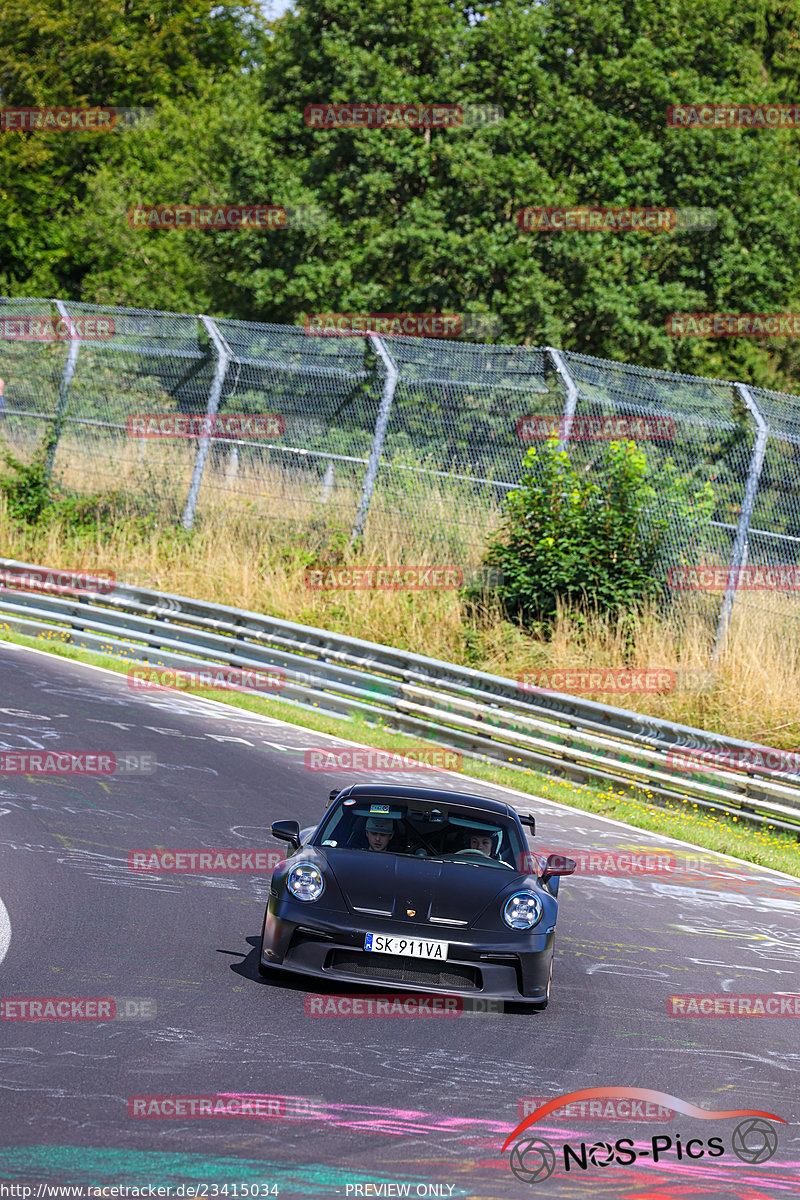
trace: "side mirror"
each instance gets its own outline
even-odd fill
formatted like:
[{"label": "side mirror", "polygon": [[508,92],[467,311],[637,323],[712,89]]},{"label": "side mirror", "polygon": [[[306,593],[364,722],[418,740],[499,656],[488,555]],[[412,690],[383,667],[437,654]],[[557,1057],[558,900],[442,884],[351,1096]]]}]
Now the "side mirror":
[{"label": "side mirror", "polygon": [[337,788],[332,790],[329,794],[328,801],[328,805],[329,807],[340,793],[341,789]]},{"label": "side mirror", "polygon": [[577,863],[573,860],[562,855],[554,854],[550,854],[545,861],[544,866],[540,877],[544,883],[553,876],[565,876],[573,874],[577,868]]},{"label": "side mirror", "polygon": [[519,814],[519,819],[522,824],[527,826],[530,828],[531,834],[535,836],[535,818],[533,814],[529,813],[525,813],[523,814]]},{"label": "side mirror", "polygon": [[295,850],[301,846],[300,831],[299,823],[295,820],[286,820],[274,822],[271,827],[272,837],[288,842]]}]

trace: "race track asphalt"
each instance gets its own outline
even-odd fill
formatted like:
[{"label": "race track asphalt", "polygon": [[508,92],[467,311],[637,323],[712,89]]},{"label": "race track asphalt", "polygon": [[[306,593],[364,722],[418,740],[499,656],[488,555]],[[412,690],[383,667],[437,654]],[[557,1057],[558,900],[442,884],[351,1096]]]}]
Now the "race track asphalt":
[{"label": "race track asphalt", "polygon": [[[331,787],[354,777],[308,771],[303,751],[337,744],[334,738],[183,695],[133,692],[123,676],[0,643],[0,751],[152,752],[154,772],[123,777],[0,775],[0,955],[7,915],[11,938],[0,968],[0,993],[6,1002],[0,1028],[0,1181],[10,1184],[167,1186],[199,1185],[200,1196],[266,1194],[297,1197],[396,1196],[640,1200],[764,1200],[800,1194],[800,1017],[676,1017],[667,1014],[668,996],[800,993],[800,882],[705,853],[696,863],[691,848],[559,805],[442,772],[403,773],[402,780],[503,797],[537,814],[537,845],[561,849],[674,853],[677,869],[661,874],[586,871],[562,883],[552,998],[548,1010],[453,1017],[319,1017],[306,1014],[308,991],[337,995],[359,990],[260,979],[255,959],[270,874],[151,874],[129,870],[128,853],[141,848],[275,850],[269,825],[282,817],[316,824]],[[554,1150],[556,1168],[549,1178],[529,1183],[513,1173],[501,1145],[519,1122],[523,1099],[609,1086],[652,1089],[709,1110],[762,1110],[782,1118],[775,1155],[763,1163],[742,1161],[732,1150],[738,1118],[649,1120],[617,1114],[547,1116],[521,1138],[543,1138]],[[277,1117],[142,1118],[129,1115],[129,1098],[151,1096],[279,1096]],[[110,997],[148,1002],[130,1019],[67,1021],[7,1019],[7,1002],[22,997]],[[610,1162],[601,1146],[583,1169],[562,1152],[628,1137],[643,1152],[631,1166]],[[705,1150],[713,1136],[725,1146],[720,1156],[677,1157],[677,1137]],[[523,1174],[545,1158],[533,1147],[517,1161]],[[671,1137],[673,1145],[654,1163],[651,1138]],[[742,1150],[752,1158],[757,1129]]]}]

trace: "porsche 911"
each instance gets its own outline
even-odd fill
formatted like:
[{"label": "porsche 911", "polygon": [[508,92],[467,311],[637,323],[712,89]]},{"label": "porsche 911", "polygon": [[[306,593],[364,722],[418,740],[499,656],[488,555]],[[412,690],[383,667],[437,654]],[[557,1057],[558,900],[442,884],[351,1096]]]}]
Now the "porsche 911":
[{"label": "porsche 911", "polygon": [[550,996],[560,877],[576,870],[574,861],[555,855],[539,858],[529,850],[522,824],[535,833],[534,816],[518,813],[503,801],[429,788],[358,783],[332,793],[321,824],[301,831],[297,821],[276,821],[272,826],[272,836],[289,844],[286,858],[273,873],[259,951],[259,968],[263,976],[289,971],[301,976],[430,993],[498,998],[544,1009]]}]

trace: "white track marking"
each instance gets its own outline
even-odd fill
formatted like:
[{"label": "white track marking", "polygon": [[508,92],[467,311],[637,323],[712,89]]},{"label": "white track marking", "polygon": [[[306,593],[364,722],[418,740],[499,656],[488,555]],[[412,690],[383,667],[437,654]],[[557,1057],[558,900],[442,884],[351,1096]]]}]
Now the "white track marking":
[{"label": "white track marking", "polygon": [[5,957],[9,947],[11,939],[11,925],[8,913],[1,899],[0,900],[0,964]]}]

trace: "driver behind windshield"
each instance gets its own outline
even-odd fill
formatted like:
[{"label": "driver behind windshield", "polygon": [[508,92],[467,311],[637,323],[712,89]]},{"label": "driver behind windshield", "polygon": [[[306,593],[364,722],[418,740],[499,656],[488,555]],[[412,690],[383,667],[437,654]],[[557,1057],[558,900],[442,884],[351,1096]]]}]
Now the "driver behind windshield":
[{"label": "driver behind windshield", "polygon": [[468,848],[481,853],[495,860],[499,859],[499,849],[503,835],[499,829],[474,830],[470,835]]},{"label": "driver behind windshield", "polygon": [[386,818],[369,817],[366,822],[366,834],[369,845],[368,849],[372,851],[386,852],[396,830],[394,820]]},{"label": "driver behind windshield", "polygon": [[469,849],[478,851],[490,857],[495,857],[492,833],[471,833],[469,840]]}]

